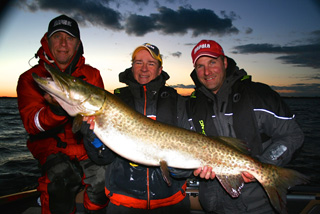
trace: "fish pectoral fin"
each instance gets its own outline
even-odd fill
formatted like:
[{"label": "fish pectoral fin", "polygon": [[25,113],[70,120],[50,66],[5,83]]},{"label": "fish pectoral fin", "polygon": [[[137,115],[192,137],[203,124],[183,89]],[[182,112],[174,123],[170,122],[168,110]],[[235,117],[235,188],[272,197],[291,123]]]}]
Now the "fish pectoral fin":
[{"label": "fish pectoral fin", "polygon": [[171,186],[171,182],[169,172],[168,166],[166,161],[161,160],[160,163],[160,167],[164,181],[169,185],[167,186]]},{"label": "fish pectoral fin", "polygon": [[242,152],[244,154],[249,155],[250,153],[248,146],[245,142],[239,139],[231,137],[220,136],[218,137],[210,137],[214,139],[219,139],[220,141],[221,142],[237,150],[238,151]]},{"label": "fish pectoral fin", "polygon": [[72,132],[74,133],[78,132],[81,128],[83,121],[83,116],[78,114],[78,116],[77,114],[73,121]]},{"label": "fish pectoral fin", "polygon": [[241,174],[236,175],[230,174],[216,174],[216,177],[219,181],[225,190],[234,198],[238,197],[241,193],[241,189],[242,189],[244,185],[244,181],[241,175]]}]

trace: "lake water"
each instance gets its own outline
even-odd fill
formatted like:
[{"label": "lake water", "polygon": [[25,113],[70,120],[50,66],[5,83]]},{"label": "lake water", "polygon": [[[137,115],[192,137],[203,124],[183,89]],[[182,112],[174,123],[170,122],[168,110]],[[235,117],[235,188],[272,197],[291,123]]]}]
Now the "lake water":
[{"label": "lake water", "polygon": [[[40,171],[38,167],[38,163],[33,157],[26,146],[26,141],[28,136],[22,124],[17,107],[17,98],[0,98],[0,114],[1,118],[0,129],[0,196],[27,190],[33,189],[37,187],[37,180],[40,175]],[[307,185],[312,186],[320,186],[320,102],[319,98],[310,99],[296,98],[285,99],[285,100],[296,115],[296,119],[302,128],[305,134],[305,141],[304,145],[295,158],[288,166],[289,167],[297,170],[311,177],[311,182]]]}]

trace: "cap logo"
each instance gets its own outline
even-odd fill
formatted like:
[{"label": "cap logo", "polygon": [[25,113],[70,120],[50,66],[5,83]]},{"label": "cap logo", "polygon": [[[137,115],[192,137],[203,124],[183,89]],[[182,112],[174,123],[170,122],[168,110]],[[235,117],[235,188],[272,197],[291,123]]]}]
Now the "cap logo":
[{"label": "cap logo", "polygon": [[57,26],[58,25],[66,25],[71,27],[72,26],[72,22],[67,20],[57,20],[54,22],[54,26],[53,27]]},{"label": "cap logo", "polygon": [[158,57],[159,53],[159,50],[153,45],[149,43],[145,43],[144,46],[148,48],[151,48],[155,55]]},{"label": "cap logo", "polygon": [[151,45],[147,43],[147,44],[144,45],[146,46],[153,49],[154,51],[154,47]]},{"label": "cap logo", "polygon": [[203,48],[210,48],[211,47],[210,44],[200,44],[199,46],[194,49],[194,54],[198,51]]}]

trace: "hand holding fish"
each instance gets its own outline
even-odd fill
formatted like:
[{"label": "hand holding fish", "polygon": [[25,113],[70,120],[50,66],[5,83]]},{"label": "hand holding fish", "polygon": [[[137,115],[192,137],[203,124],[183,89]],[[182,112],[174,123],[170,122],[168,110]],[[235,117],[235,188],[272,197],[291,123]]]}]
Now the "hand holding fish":
[{"label": "hand holding fish", "polygon": [[204,168],[200,167],[193,172],[194,176],[200,176],[200,178],[204,178],[208,180],[209,179],[213,179],[215,178],[215,174],[212,170],[212,167],[208,166],[206,166],[202,167]]},{"label": "hand holding fish", "polygon": [[53,113],[60,116],[68,116],[68,113],[64,110],[56,99],[56,98],[49,94],[50,93],[45,93],[43,96],[50,108]]},{"label": "hand holding fish", "polygon": [[55,98],[50,95],[51,94],[45,93],[47,94],[43,94],[45,95],[43,96],[46,101],[50,104],[58,106],[60,106],[60,105],[56,100]]},{"label": "hand holding fish", "polygon": [[244,182],[247,183],[251,182],[255,182],[256,180],[254,176],[247,172],[242,172],[242,175],[241,173],[243,180],[244,178]]},{"label": "hand holding fish", "polygon": [[85,116],[84,118],[83,116],[83,121],[86,121],[89,125],[90,123],[90,129],[93,130],[94,129],[94,125],[95,123],[94,122],[95,116]]}]

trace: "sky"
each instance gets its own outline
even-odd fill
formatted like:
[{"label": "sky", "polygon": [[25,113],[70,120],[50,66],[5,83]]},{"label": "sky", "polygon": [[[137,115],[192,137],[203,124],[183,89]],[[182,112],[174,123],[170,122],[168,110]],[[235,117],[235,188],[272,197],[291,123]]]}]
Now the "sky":
[{"label": "sky", "polygon": [[320,96],[320,0],[270,0],[266,1],[248,0],[100,0],[12,0],[10,1],[1,1],[0,26],[0,96],[6,96],[15,97],[18,78],[22,73],[38,63],[35,54],[40,46],[40,40],[46,32],[50,20],[61,14],[65,14],[77,20],[79,24],[81,37],[84,47],[84,55],[86,63],[100,70],[105,85],[105,89],[111,92],[116,88],[126,86],[118,80],[118,74],[131,66],[131,56],[134,49],[138,46],[146,42],[152,43],[159,48],[163,58],[163,68],[170,76],[167,84],[177,89],[179,93],[186,95],[192,91],[194,86],[190,76],[193,69],[191,58],[191,51],[196,44],[203,39],[215,40],[223,47],[225,54],[235,60],[239,68],[243,68],[251,76],[253,81],[262,82],[269,85],[283,96]]}]

